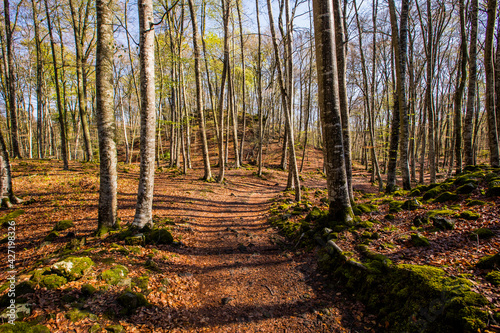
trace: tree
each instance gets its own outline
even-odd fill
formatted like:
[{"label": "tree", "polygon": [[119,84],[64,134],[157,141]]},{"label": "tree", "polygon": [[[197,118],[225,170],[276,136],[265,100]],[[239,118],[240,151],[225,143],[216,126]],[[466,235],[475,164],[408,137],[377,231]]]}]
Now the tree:
[{"label": "tree", "polygon": [[155,85],[154,44],[153,5],[152,0],[139,0],[138,4],[140,37],[140,84],[141,106],[140,112],[141,120],[141,130],[140,153],[141,159],[137,200],[135,217],[132,226],[139,229],[153,225],[152,216],[152,207],[154,186],[155,156],[155,122],[156,118],[155,105]]},{"label": "tree", "polygon": [[200,64],[200,51],[198,43],[198,27],[195,8],[194,7],[193,0],[188,0],[192,20],[193,34],[193,42],[194,64],[195,75],[196,91],[196,105],[198,113],[200,120],[200,126],[202,138],[202,148],[204,167],[204,175],[203,179],[208,181],[212,180],[212,177],[210,163],[208,148],[203,102],[202,95],[201,79]]},{"label": "tree", "polygon": [[6,145],[5,142],[2,131],[0,129],[0,193],[1,207],[11,208],[12,204],[13,203],[17,204],[22,202],[22,200],[16,197],[13,192],[12,185],[12,180],[10,163]]},{"label": "tree", "polygon": [[114,0],[96,0],[97,28],[96,83],[96,108],[99,142],[100,172],[99,206],[98,209],[98,228],[107,228],[114,227],[117,221],[117,172],[116,168],[117,162],[116,144],[114,139],[116,126],[113,103],[113,58],[114,54],[113,45],[114,42],[112,21]]},{"label": "tree", "polygon": [[484,48],[485,46],[484,57],[486,84],[485,101],[485,106],[487,114],[488,124],[488,140],[490,152],[490,164],[496,167],[500,165],[500,157],[498,136],[497,127],[495,105],[495,91],[493,47],[493,41],[497,8],[497,0],[488,0],[487,9],[487,21]]},{"label": "tree", "polygon": [[342,123],[340,111],[335,39],[333,35],[334,29],[334,22],[332,1],[313,0],[313,5],[316,51],[318,83],[318,100],[323,128],[323,138],[325,146],[325,161],[327,180],[330,218],[334,221],[341,224],[347,224],[351,222],[353,217],[350,202],[344,158],[344,149],[342,133]]},{"label": "tree", "polygon": [[12,156],[15,158],[21,158],[18,135],[17,112],[17,100],[16,87],[15,83],[16,81],[14,67],[12,39],[14,29],[11,25],[10,18],[10,7],[9,0],[4,0],[5,23],[7,54],[8,94],[10,117],[10,129],[12,152]]}]

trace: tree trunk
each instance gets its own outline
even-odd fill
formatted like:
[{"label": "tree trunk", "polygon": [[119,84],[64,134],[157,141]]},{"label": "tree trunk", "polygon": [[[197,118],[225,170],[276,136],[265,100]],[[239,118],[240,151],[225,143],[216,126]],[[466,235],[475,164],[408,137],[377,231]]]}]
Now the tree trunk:
[{"label": "tree trunk", "polygon": [[116,144],[114,139],[116,127],[113,103],[113,62],[114,52],[113,48],[114,44],[113,31],[113,0],[96,0],[97,28],[96,71],[96,109],[99,140],[100,176],[100,181],[98,215],[98,228],[105,228],[114,227],[117,221],[117,172],[116,168],[117,162]]},{"label": "tree trunk", "polygon": [[488,0],[487,11],[488,17],[487,22],[484,48],[485,46],[484,58],[486,83],[485,104],[488,122],[488,140],[490,152],[490,164],[495,167],[500,166],[500,158],[498,137],[495,106],[495,80],[493,52],[493,43],[497,6],[497,0]]},{"label": "tree trunk", "polygon": [[349,195],[344,155],[344,149],[342,131],[342,124],[339,101],[338,78],[335,40],[333,35],[334,29],[334,22],[332,1],[313,0],[313,6],[316,48],[317,73],[318,77],[318,103],[321,113],[321,119],[323,127],[323,138],[325,146],[325,161],[329,202],[329,214],[333,223],[350,224],[353,218]]},{"label": "tree trunk", "polygon": [[153,225],[152,216],[152,207],[154,186],[155,154],[155,84],[154,47],[153,5],[152,0],[139,0],[138,3],[140,35],[140,81],[141,103],[141,133],[140,152],[141,156],[138,193],[136,211],[133,223],[133,226],[139,229]]}]

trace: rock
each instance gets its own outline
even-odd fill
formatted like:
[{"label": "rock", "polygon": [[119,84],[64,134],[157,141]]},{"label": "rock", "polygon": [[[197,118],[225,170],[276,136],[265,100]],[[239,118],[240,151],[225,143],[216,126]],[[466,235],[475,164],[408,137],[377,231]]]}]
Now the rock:
[{"label": "rock", "polygon": [[80,320],[84,319],[88,317],[95,317],[97,316],[93,315],[87,311],[82,311],[78,309],[74,309],[66,313],[65,317],[71,321],[72,322],[76,322]]},{"label": "rock", "polygon": [[495,234],[493,231],[487,228],[479,228],[472,232],[470,238],[474,240],[478,239],[485,239],[493,237]]},{"label": "rock", "polygon": [[6,228],[6,227],[10,226],[10,223],[9,222],[13,221],[19,216],[23,214],[24,214],[24,210],[16,210],[9,213],[4,215],[5,216],[0,217],[0,224],[1,226]]},{"label": "rock", "polygon": [[54,231],[63,231],[68,229],[74,227],[74,224],[72,220],[61,220],[63,221],[58,221],[53,228]]},{"label": "rock", "polygon": [[415,210],[422,206],[422,203],[416,199],[409,199],[402,204],[401,207],[404,210]]},{"label": "rock", "polygon": [[449,201],[454,201],[458,199],[458,195],[450,192],[444,192],[434,199],[434,202],[441,203]]},{"label": "rock", "polygon": [[125,329],[120,325],[110,325],[105,327],[106,331],[114,333],[124,333],[125,331]]},{"label": "rock", "polygon": [[136,311],[137,308],[150,305],[146,298],[143,294],[130,291],[124,291],[117,299],[118,304],[124,308],[124,314],[131,314]]},{"label": "rock", "polygon": [[474,191],[477,187],[475,184],[471,183],[467,183],[457,188],[456,191],[459,194],[468,194]]},{"label": "rock", "polygon": [[491,197],[495,197],[500,196],[500,186],[493,186],[488,189],[486,193],[486,196]]},{"label": "rock", "polygon": [[66,244],[65,248],[69,250],[78,250],[84,246],[86,241],[86,238],[84,237],[80,237],[82,238],[74,238],[70,240],[71,241]]},{"label": "rock", "polygon": [[429,223],[429,219],[425,216],[416,216],[413,220],[413,225],[417,227],[418,227],[424,224],[428,224]]},{"label": "rock", "polygon": [[155,229],[146,234],[146,243],[149,244],[171,244],[173,241],[173,237],[171,233],[166,229]]},{"label": "rock", "polygon": [[55,231],[51,231],[46,237],[45,235],[44,241],[51,242],[52,242],[60,236],[59,232]]},{"label": "rock", "polygon": [[229,303],[235,299],[232,297],[225,297],[221,299],[221,303],[224,305],[228,304]]},{"label": "rock", "polygon": [[434,216],[436,217],[432,217],[433,225],[437,228],[441,230],[452,230],[454,227],[455,222],[451,219],[439,216]]},{"label": "rock", "polygon": [[43,275],[39,282],[39,285],[48,289],[51,290],[59,288],[65,284],[67,283],[67,279],[65,277],[57,275],[58,274],[51,274],[49,275]]},{"label": "rock", "polygon": [[500,272],[498,271],[492,271],[485,276],[486,280],[487,280],[491,283],[496,286],[500,285]]},{"label": "rock", "polygon": [[148,259],[145,264],[145,267],[153,271],[159,271],[159,267],[157,263],[152,259]]},{"label": "rock", "polygon": [[145,237],[143,233],[139,233],[141,234],[137,234],[130,237],[126,237],[125,240],[125,244],[128,245],[133,245],[133,246],[137,245],[141,245],[141,246],[145,244]]},{"label": "rock", "polygon": [[[15,316],[15,320],[22,320],[22,319],[31,315],[31,305],[28,303],[16,303],[15,305],[15,309],[11,308],[10,309],[8,308],[3,311],[0,315],[0,319],[4,320],[2,321],[7,321],[12,318],[12,314],[13,315]],[[0,330],[0,332],[4,332],[2,331]]]},{"label": "rock", "polygon": [[479,260],[476,265],[479,268],[488,269],[498,267],[500,267],[500,253],[498,253],[494,255],[489,255],[485,256],[480,259]]},{"label": "rock", "polygon": [[134,278],[134,280],[133,281],[137,287],[141,289],[142,292],[144,292],[148,290],[149,278],[149,276],[145,275],[140,277]]},{"label": "rock", "polygon": [[107,284],[114,285],[123,285],[122,283],[123,281],[127,276],[129,272],[127,268],[124,266],[120,265],[116,265],[110,269],[106,270],[101,273],[101,279],[103,279]]},{"label": "rock", "polygon": [[4,324],[0,326],[0,333],[50,333],[50,330],[46,327],[42,325],[38,325],[30,326],[33,325],[27,322],[26,322],[19,321],[15,323],[15,326],[9,323]]},{"label": "rock", "polygon": [[101,331],[101,328],[99,324],[97,323],[93,325],[92,325],[89,331],[89,333],[96,333]]},{"label": "rock", "polygon": [[80,290],[82,295],[85,297],[88,297],[93,295],[97,290],[95,287],[89,284],[84,284],[81,288]]},{"label": "rock", "polygon": [[420,234],[416,233],[418,234],[412,234],[411,237],[411,241],[414,246],[420,247],[425,246],[423,247],[430,246],[430,243],[428,239]]},{"label": "rock", "polygon": [[464,211],[460,213],[459,217],[462,218],[469,220],[475,220],[479,219],[481,215],[478,213],[470,211]]},{"label": "rock", "polygon": [[467,206],[471,207],[472,206],[480,206],[488,204],[484,201],[478,200],[471,200],[467,202]]},{"label": "rock", "polygon": [[51,266],[52,271],[57,274],[64,277],[69,281],[74,281],[79,279],[89,272],[94,264],[94,262],[88,257],[68,257],[67,259],[57,262]]}]

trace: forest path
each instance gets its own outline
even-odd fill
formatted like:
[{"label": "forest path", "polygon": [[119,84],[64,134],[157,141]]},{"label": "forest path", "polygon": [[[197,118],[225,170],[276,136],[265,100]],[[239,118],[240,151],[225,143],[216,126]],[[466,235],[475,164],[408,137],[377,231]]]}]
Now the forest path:
[{"label": "forest path", "polygon": [[[194,177],[174,177],[167,182],[156,182],[155,204],[159,206],[169,206],[169,215],[181,217],[184,223],[177,227],[189,231],[181,241],[187,245],[178,250],[178,261],[184,264],[175,268],[179,276],[194,279],[199,283],[190,298],[195,302],[184,313],[190,323],[178,330],[184,332],[334,332],[363,331],[360,320],[359,305],[344,296],[332,282],[326,289],[327,281],[317,272],[314,255],[277,245],[284,241],[267,222],[267,214],[271,202],[284,188],[286,173],[272,171],[263,179],[257,177],[250,171],[243,169],[227,171],[227,184],[202,183]],[[186,189],[183,195],[162,199],[161,193],[167,193],[174,186],[180,186]],[[309,179],[309,186],[324,186],[324,181]]]}]

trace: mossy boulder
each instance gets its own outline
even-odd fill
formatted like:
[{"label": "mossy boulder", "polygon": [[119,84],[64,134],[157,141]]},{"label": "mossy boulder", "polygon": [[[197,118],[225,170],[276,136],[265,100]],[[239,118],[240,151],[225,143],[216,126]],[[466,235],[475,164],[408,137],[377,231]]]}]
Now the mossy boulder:
[{"label": "mossy boulder", "polygon": [[429,200],[438,196],[443,192],[443,189],[439,186],[432,188],[425,192],[423,196],[423,200]]},{"label": "mossy boulder", "polygon": [[65,284],[67,283],[67,279],[65,277],[57,275],[58,274],[51,274],[47,275],[43,275],[40,280],[39,283],[40,286],[48,289],[51,290],[59,288]]},{"label": "mossy boulder", "polygon": [[414,189],[410,192],[409,196],[413,197],[417,197],[422,195],[422,190],[420,188],[416,188]]},{"label": "mossy boulder", "polygon": [[80,290],[81,294],[85,297],[89,297],[93,295],[97,290],[95,287],[89,284],[83,284]]},{"label": "mossy boulder", "polygon": [[11,225],[10,224],[9,222],[11,221],[15,221],[16,218],[23,214],[24,214],[24,210],[15,210],[13,211],[0,217],[0,225],[5,228],[6,228]]},{"label": "mossy boulder", "polygon": [[486,280],[487,280],[492,284],[496,286],[500,285],[500,272],[498,271],[492,271],[485,276]]},{"label": "mossy boulder", "polygon": [[404,202],[402,201],[396,201],[396,200],[389,203],[389,212],[392,213],[396,213],[401,211],[402,210],[401,207],[402,206]]},{"label": "mossy boulder", "polygon": [[378,209],[378,206],[373,204],[360,204],[353,206],[353,213],[358,216],[364,214],[364,213],[368,213],[379,210]]},{"label": "mossy boulder", "polygon": [[425,247],[430,246],[430,243],[428,239],[422,235],[417,233],[418,234],[412,234],[411,237],[411,241],[414,246],[421,247]]},{"label": "mossy boulder", "polygon": [[66,278],[69,281],[74,281],[79,279],[91,270],[94,263],[89,257],[69,257],[64,260],[57,262],[51,266],[51,270],[55,273]]},{"label": "mossy boulder", "polygon": [[50,331],[46,326],[40,325],[33,325],[27,322],[25,322],[19,321],[21,322],[17,322],[13,325],[9,323],[1,325],[0,326],[0,333],[50,333]]},{"label": "mossy boulder", "polygon": [[0,320],[5,322],[11,319],[15,318],[16,321],[18,321],[30,316],[31,314],[31,305],[28,303],[15,303],[15,308],[13,307],[5,309],[0,315]]},{"label": "mossy boulder", "polygon": [[496,234],[493,231],[487,228],[481,228],[474,230],[471,234],[471,239],[475,240],[476,239],[487,239],[492,237]]},{"label": "mossy boulder", "polygon": [[48,235],[45,236],[44,241],[48,242],[52,242],[58,238],[60,237],[60,236],[59,232],[55,231],[51,231]]},{"label": "mossy boulder", "polygon": [[458,200],[458,195],[454,193],[450,192],[447,191],[442,193],[434,199],[434,202],[441,203],[449,201],[453,201]]},{"label": "mossy boulder", "polygon": [[74,227],[74,224],[72,220],[61,220],[63,221],[58,221],[53,228],[54,231],[63,231],[68,229]]},{"label": "mossy boulder", "polygon": [[480,218],[481,216],[479,213],[470,211],[464,211],[459,214],[460,219],[461,218],[463,218],[469,220],[476,220]]},{"label": "mossy boulder", "polygon": [[468,183],[461,186],[460,186],[456,189],[456,193],[459,194],[468,194],[473,192],[477,187],[475,184],[471,183]]},{"label": "mossy boulder", "polygon": [[500,196],[500,185],[498,186],[494,186],[489,188],[486,193],[486,196],[491,197],[495,197]]},{"label": "mossy boulder", "polygon": [[428,224],[429,222],[429,218],[427,216],[423,215],[421,216],[416,216],[413,220],[412,222],[415,227],[420,227],[421,225]]},{"label": "mossy boulder", "polygon": [[431,219],[435,228],[442,230],[450,230],[454,229],[454,226],[455,222],[453,219],[447,218],[440,216],[435,216],[431,218]]},{"label": "mossy boulder", "polygon": [[416,199],[409,199],[402,204],[401,207],[404,210],[415,210],[421,207],[422,205],[422,203]]},{"label": "mossy boulder", "polygon": [[141,234],[138,234],[128,237],[125,238],[125,244],[127,245],[136,246],[140,246],[145,244],[145,238],[144,234],[140,233]]},{"label": "mossy boulder", "polygon": [[65,317],[71,321],[72,322],[76,322],[89,317],[92,319],[96,320],[97,318],[97,316],[87,311],[83,311],[78,309],[72,309],[72,310],[66,313]]},{"label": "mossy boulder", "polygon": [[107,332],[116,333],[124,333],[125,331],[125,329],[120,325],[109,325],[105,327],[105,328]]},{"label": "mossy boulder", "polygon": [[123,314],[129,315],[133,313],[140,307],[149,305],[149,303],[144,295],[140,293],[134,292],[127,290],[118,296],[117,301],[120,306],[124,309]]},{"label": "mossy boulder", "polygon": [[109,269],[102,272],[100,277],[108,284],[113,285],[122,285],[129,272],[127,268],[121,265],[117,265]]},{"label": "mossy boulder", "polygon": [[477,184],[477,180],[469,174],[466,174],[459,176],[454,180],[453,184],[457,186],[461,186],[467,184]]},{"label": "mossy boulder", "polygon": [[319,208],[315,206],[311,210],[307,215],[305,219],[308,222],[315,221],[327,215],[328,213],[328,211],[324,210],[324,211]]},{"label": "mossy boulder", "polygon": [[372,228],[373,226],[373,222],[368,221],[364,220],[362,220],[355,224],[355,228],[359,229],[360,228]]},{"label": "mossy boulder", "polygon": [[75,251],[80,249],[84,246],[86,242],[86,238],[84,237],[79,237],[77,238],[73,238],[66,244],[65,248],[66,250]]},{"label": "mossy boulder", "polygon": [[432,218],[436,216],[451,216],[455,214],[455,211],[448,209],[447,210],[446,207],[442,209],[439,209],[431,210],[427,212],[427,216],[430,218]]},{"label": "mossy boulder", "polygon": [[480,200],[473,199],[475,200],[471,200],[467,201],[466,205],[470,207],[473,206],[480,206],[488,204],[484,201]]},{"label": "mossy boulder", "polygon": [[477,262],[476,266],[479,268],[487,269],[491,269],[496,267],[500,267],[500,253],[496,253],[498,254],[484,256]]},{"label": "mossy boulder", "polygon": [[172,244],[173,240],[173,237],[171,233],[166,229],[161,228],[163,229],[154,229],[147,233],[146,234],[146,243],[149,244],[158,244],[156,245],[165,244]]}]

